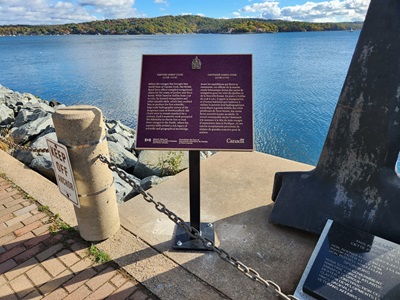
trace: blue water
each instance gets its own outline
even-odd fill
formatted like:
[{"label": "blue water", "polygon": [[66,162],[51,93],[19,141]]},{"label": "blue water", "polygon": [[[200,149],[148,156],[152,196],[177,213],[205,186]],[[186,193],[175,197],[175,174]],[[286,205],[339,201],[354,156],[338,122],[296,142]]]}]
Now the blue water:
[{"label": "blue water", "polygon": [[254,74],[254,126],[256,150],[301,162],[312,164],[317,163],[346,74],[359,36],[359,32],[304,32],[297,33],[226,35],[169,35],[147,36],[48,36],[26,37],[0,37],[0,84],[20,92],[28,92],[48,100],[55,99],[67,105],[86,104],[98,106],[109,119],[121,119],[127,125],[135,128],[136,124],[142,54],[225,54],[248,53],[253,54]]}]

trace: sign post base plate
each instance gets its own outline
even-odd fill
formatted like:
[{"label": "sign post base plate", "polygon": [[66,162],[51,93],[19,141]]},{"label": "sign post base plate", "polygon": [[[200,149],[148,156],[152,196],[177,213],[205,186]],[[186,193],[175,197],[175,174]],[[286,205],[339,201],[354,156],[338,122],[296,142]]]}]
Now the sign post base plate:
[{"label": "sign post base plate", "polygon": [[[172,248],[176,250],[202,250],[200,251],[208,250],[212,250],[204,246],[202,242],[196,239],[192,239],[185,231],[184,229],[178,226],[174,243]],[[214,223],[200,223],[200,230],[201,236],[210,240],[214,243],[215,239]],[[185,224],[190,225],[190,222]]]}]

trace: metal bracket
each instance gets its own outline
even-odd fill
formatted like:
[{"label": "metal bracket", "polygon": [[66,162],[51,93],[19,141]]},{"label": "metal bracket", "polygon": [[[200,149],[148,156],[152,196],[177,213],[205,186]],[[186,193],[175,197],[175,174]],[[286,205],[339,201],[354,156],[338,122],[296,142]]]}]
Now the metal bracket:
[{"label": "metal bracket", "polygon": [[[172,248],[176,250],[208,250],[212,251],[212,248],[206,248],[200,240],[191,238],[182,227],[178,226],[176,234],[175,241]],[[200,232],[201,236],[210,240],[215,244],[215,238],[214,223],[200,223]],[[190,225],[187,221],[185,224]]]}]

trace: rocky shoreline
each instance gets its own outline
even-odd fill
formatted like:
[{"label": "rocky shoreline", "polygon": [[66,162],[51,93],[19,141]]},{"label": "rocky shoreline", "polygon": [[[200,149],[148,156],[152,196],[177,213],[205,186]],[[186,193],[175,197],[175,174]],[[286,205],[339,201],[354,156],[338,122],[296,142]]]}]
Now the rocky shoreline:
[{"label": "rocky shoreline", "polygon": [[[170,176],[188,167],[188,151],[156,151],[146,150],[138,151],[134,148],[136,135],[136,131],[117,120],[109,120],[105,118],[104,120],[107,131],[107,139],[111,161],[127,173],[129,177],[146,190],[165,180]],[[9,141],[19,145],[36,149],[47,148],[46,137],[58,141],[51,116],[56,110],[66,106],[53,100],[51,101],[43,100],[29,93],[19,93],[0,85],[0,123],[1,135]],[[0,148],[16,158],[30,168],[36,171],[55,183],[55,177],[49,153],[40,153],[23,150],[17,150],[0,141]],[[134,190],[125,182],[123,182],[114,171],[113,173],[118,203],[124,202],[139,194]],[[208,151],[201,153],[202,158],[206,158],[215,153]]]}]

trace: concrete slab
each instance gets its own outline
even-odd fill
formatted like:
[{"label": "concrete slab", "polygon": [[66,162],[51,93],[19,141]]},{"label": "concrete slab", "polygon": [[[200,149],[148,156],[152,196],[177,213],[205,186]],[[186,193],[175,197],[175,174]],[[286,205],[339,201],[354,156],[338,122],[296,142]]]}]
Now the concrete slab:
[{"label": "concrete slab", "polygon": [[[217,246],[225,250],[241,262],[259,272],[262,278],[272,280],[278,284],[285,293],[293,293],[317,241],[317,237],[300,231],[268,224],[268,216],[272,208],[271,196],[275,171],[311,170],[312,166],[306,165],[256,152],[246,153],[221,152],[201,163],[201,204],[202,222],[215,222]],[[271,293],[262,286],[252,282],[230,265],[219,258],[217,254],[210,252],[184,252],[171,250],[175,231],[175,224],[139,196],[120,206],[121,223],[127,229],[180,265],[232,299],[271,299]],[[189,194],[188,171],[184,171],[150,190],[155,200],[161,202],[183,219],[189,221]]]},{"label": "concrete slab", "polygon": [[[311,166],[256,152],[250,153],[221,152],[216,155],[201,162],[202,221],[214,222],[217,236],[217,246],[225,250],[244,264],[258,271],[262,278],[272,280],[282,287],[283,292],[290,294],[294,292],[319,237],[296,230],[269,224],[268,217],[273,205],[271,198],[274,174],[279,171],[311,170]],[[119,206],[122,228],[111,238],[96,245],[102,250],[107,252],[118,264],[155,294],[162,299],[278,299],[270,290],[252,281],[229,264],[223,261],[214,252],[188,252],[172,251],[172,246],[175,224],[144,200],[140,195]],[[73,205],[58,192],[58,187],[0,150],[0,172],[5,173],[16,184],[44,205],[48,205],[51,211],[60,214],[62,219],[71,225],[76,226]],[[189,217],[189,194],[188,171],[186,170],[150,190],[156,201],[160,201],[186,221]]]}]

